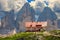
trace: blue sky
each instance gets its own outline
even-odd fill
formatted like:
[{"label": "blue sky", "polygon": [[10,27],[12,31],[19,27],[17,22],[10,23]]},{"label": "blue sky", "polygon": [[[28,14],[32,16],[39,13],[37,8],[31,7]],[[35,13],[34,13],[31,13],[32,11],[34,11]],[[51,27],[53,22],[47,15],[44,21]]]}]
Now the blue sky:
[{"label": "blue sky", "polygon": [[29,2],[34,1],[36,0],[27,0]]}]

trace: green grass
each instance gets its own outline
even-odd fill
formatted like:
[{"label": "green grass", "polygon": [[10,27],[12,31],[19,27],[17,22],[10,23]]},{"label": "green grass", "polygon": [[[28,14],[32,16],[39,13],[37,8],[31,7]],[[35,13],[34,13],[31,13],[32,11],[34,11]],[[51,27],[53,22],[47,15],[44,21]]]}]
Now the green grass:
[{"label": "green grass", "polygon": [[[60,40],[60,37],[58,36],[60,36],[60,32],[60,30],[54,30],[49,32],[52,34],[54,34],[52,35],[43,37],[46,39],[44,40]],[[59,35],[57,36],[53,36],[53,35]]]},{"label": "green grass", "polygon": [[26,38],[31,35],[33,35],[33,33],[31,32],[21,32],[23,33],[18,33],[12,36],[3,38],[0,38],[0,40],[16,40],[20,38]]},{"label": "green grass", "polygon": [[[37,39],[37,35],[40,35],[41,36],[42,36],[44,40],[60,40],[60,37],[57,37],[52,35],[48,36],[44,36],[43,33],[44,32],[38,32],[34,33],[36,32],[20,32],[22,33],[18,33],[14,35],[8,37],[2,38],[0,36],[0,40],[13,40],[22,39],[22,38],[26,40],[37,40]],[[53,30],[55,31],[50,31],[50,33],[56,35],[60,35],[60,30]],[[39,33],[37,34],[36,36],[36,33]]]},{"label": "green grass", "polygon": [[60,40],[60,37],[52,36],[47,36],[43,37],[46,39],[43,40]]}]

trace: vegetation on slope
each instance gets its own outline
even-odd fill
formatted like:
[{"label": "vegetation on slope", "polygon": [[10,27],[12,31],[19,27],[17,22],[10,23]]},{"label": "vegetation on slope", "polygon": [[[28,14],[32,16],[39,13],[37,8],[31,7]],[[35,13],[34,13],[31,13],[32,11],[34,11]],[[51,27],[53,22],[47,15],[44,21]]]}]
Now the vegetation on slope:
[{"label": "vegetation on slope", "polygon": [[24,32],[18,33],[14,35],[8,37],[2,38],[0,38],[0,40],[60,40],[60,30],[53,30],[55,31],[45,32],[46,31],[42,32]]}]

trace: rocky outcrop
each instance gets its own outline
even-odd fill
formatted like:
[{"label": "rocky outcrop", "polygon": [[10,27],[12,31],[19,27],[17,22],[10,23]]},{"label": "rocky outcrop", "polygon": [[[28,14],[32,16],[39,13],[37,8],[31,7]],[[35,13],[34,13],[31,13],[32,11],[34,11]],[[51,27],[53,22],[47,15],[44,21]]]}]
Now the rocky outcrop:
[{"label": "rocky outcrop", "polygon": [[[15,26],[14,14],[14,10],[9,11],[11,12],[4,12],[5,16],[1,18],[1,25],[0,30],[0,34],[7,34],[12,31],[14,30],[15,30],[16,24]],[[14,32],[12,32],[12,33],[13,33]]]},{"label": "rocky outcrop", "polygon": [[25,3],[21,10],[18,12],[17,17],[17,22],[19,25],[19,31],[26,31],[25,22],[28,22],[33,21],[35,13],[34,9],[32,7],[31,8],[29,3]]}]

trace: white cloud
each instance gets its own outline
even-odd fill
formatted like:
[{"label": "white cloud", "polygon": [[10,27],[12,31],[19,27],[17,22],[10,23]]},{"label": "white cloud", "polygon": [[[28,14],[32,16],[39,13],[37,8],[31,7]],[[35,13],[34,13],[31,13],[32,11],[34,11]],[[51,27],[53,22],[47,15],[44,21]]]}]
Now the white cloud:
[{"label": "white cloud", "polygon": [[[22,7],[27,1],[25,0],[0,0],[0,10],[8,11],[12,9],[14,9],[16,11],[20,10]],[[44,8],[45,6],[46,8],[46,4],[43,2],[45,1],[49,2],[49,5],[48,5],[53,11],[53,9],[55,6],[55,4],[57,9],[57,7],[60,8],[60,4],[59,6],[60,2],[59,0],[34,0],[36,1],[32,1],[30,4],[34,9],[39,8],[41,12]]]},{"label": "white cloud", "polygon": [[0,6],[2,7],[1,10],[9,10],[8,7],[8,3],[7,2],[9,1],[5,0],[0,0]]},{"label": "white cloud", "polygon": [[[0,0],[0,6],[1,8],[0,9],[5,11],[9,11],[13,9],[17,10],[21,8],[22,6],[26,1],[27,0]],[[19,7],[19,8],[18,9],[18,7]]]},{"label": "white cloud", "polygon": [[59,1],[57,0],[49,0],[49,6],[51,9],[55,7],[53,6]]},{"label": "white cloud", "polygon": [[27,1],[25,0],[15,0],[14,3],[14,9],[16,12],[20,10],[22,7]]},{"label": "white cloud", "polygon": [[44,0],[35,0],[34,2],[33,0],[30,4],[32,8],[33,7],[35,10],[38,9],[36,10],[41,9],[38,11],[42,12],[43,8],[44,10],[45,5],[43,1]]},{"label": "white cloud", "polygon": [[[43,2],[45,1],[49,3],[48,7],[50,7],[53,11],[53,9],[55,6],[53,5],[58,4],[56,5],[58,8],[58,5],[60,2],[59,0],[37,0],[33,1],[29,4],[34,8],[36,8],[37,3],[40,2],[43,4],[42,8],[46,7],[46,4]],[[59,5],[59,7],[60,7],[60,6]]]}]

